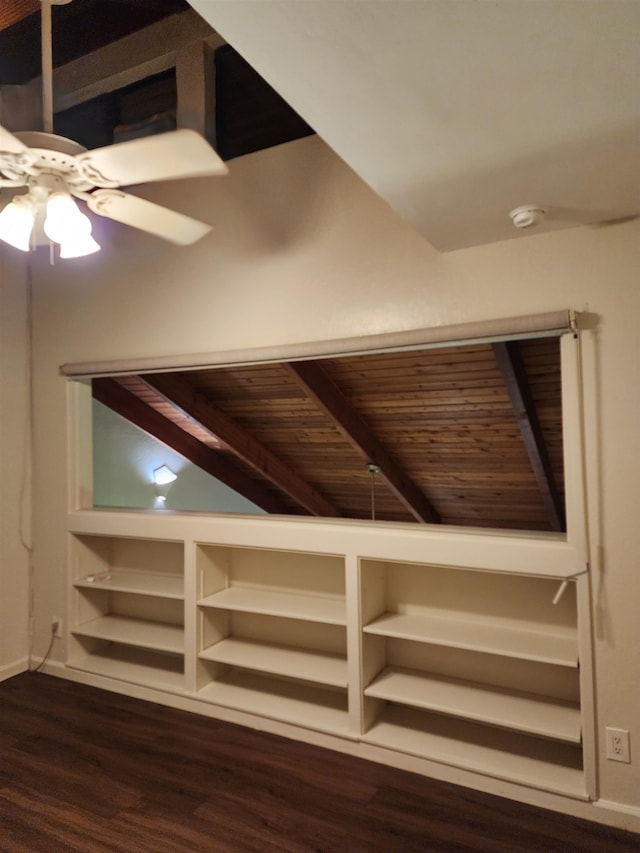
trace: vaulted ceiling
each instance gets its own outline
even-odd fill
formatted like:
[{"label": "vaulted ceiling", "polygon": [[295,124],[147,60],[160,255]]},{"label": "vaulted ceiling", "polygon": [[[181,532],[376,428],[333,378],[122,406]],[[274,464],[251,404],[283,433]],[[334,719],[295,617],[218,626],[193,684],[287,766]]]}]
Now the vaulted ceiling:
[{"label": "vaulted ceiling", "polygon": [[480,344],[422,351],[402,351],[310,361],[241,366],[93,380],[95,398],[168,445],[266,511],[332,517],[543,530],[564,530],[562,436],[559,346],[557,338],[514,343]]},{"label": "vaulted ceiling", "polygon": [[640,214],[640,4],[634,0],[354,0],[302,2],[297,0],[191,0],[191,5],[252,65],[350,166],[437,249],[444,251],[528,235],[514,228],[507,214],[515,207],[534,203],[548,210],[547,218],[533,232],[607,221]]},{"label": "vaulted ceiling", "polygon": [[[450,0],[353,0],[302,2],[298,0],[191,0],[190,5],[230,44],[236,48],[334,150],[434,246],[443,251],[584,224],[618,220],[640,214],[640,50],[640,3],[628,0],[565,0],[561,2]],[[77,0],[54,8],[54,64],[58,65],[187,7],[186,0]],[[38,74],[39,24],[33,0],[3,0],[1,21],[11,25],[0,32],[0,84],[23,82]],[[531,203],[547,210],[543,223],[524,231],[514,228],[508,214],[513,208]]]}]

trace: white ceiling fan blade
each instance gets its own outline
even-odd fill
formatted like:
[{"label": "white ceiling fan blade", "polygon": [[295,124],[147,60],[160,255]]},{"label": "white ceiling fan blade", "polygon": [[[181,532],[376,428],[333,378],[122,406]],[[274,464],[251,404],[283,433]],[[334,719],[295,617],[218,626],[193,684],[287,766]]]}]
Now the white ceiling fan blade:
[{"label": "white ceiling fan blade", "polygon": [[0,158],[3,153],[18,154],[22,154],[28,150],[26,145],[10,132],[0,125]]},{"label": "white ceiling fan blade", "polygon": [[91,211],[100,215],[147,232],[179,245],[189,245],[197,241],[211,230],[211,226],[189,217],[156,204],[118,190],[108,189],[99,189],[92,194],[84,197]]},{"label": "white ceiling fan blade", "polygon": [[97,187],[117,187],[154,181],[199,176],[209,176],[225,174],[228,170],[224,163],[203,137],[191,130],[183,129],[162,134],[137,139],[93,150],[77,156],[76,160],[80,173]]}]

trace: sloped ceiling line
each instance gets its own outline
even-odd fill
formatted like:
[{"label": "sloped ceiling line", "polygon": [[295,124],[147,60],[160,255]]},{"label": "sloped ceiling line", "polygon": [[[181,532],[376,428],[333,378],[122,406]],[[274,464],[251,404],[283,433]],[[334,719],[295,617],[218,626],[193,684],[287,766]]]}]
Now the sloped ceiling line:
[{"label": "sloped ceiling line", "polygon": [[563,503],[556,485],[543,433],[539,421],[535,404],[517,342],[493,343],[492,348],[509,396],[525,447],[539,487],[542,500],[548,514],[552,531],[563,531],[565,527]]},{"label": "sloped ceiling line", "polygon": [[380,474],[391,490],[416,520],[423,523],[438,523],[440,519],[439,515],[420,489],[404,472],[354,408],[337,385],[316,362],[290,362],[284,365],[289,373],[304,391],[325,413],[343,436],[362,457],[364,462],[375,463],[380,469]]},{"label": "sloped ceiling line", "polygon": [[[563,0],[557,3],[534,0],[395,0],[341,0],[337,2],[286,0],[190,0],[191,5],[269,82],[343,160],[439,251],[447,251],[569,227],[640,214],[640,173],[637,154],[640,135],[640,101],[638,97],[640,4],[631,0]],[[569,213],[561,218],[551,214],[533,229],[514,228],[508,212],[530,203]]]},{"label": "sloped ceiling line", "polygon": [[269,513],[282,514],[289,512],[288,507],[275,495],[262,488],[260,484],[248,477],[222,454],[216,450],[210,448],[180,428],[119,384],[116,380],[108,378],[93,379],[92,386],[93,397],[130,422],[137,427],[182,455],[191,462]]},{"label": "sloped ceiling line", "polygon": [[223,412],[202,394],[198,392],[185,380],[173,374],[141,375],[143,381],[204,428],[216,436],[230,448],[232,452],[275,485],[314,516],[337,517],[341,513],[313,487],[252,436],[233,419]]}]

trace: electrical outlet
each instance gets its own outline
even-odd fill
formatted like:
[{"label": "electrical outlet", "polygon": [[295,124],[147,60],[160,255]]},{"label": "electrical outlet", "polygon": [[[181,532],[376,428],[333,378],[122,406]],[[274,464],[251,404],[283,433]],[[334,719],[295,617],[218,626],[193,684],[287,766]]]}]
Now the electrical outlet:
[{"label": "electrical outlet", "polygon": [[629,731],[617,728],[606,727],[606,755],[607,759],[626,763],[630,763],[630,746]]},{"label": "electrical outlet", "polygon": [[58,639],[62,638],[63,624],[63,620],[59,617],[53,617],[51,625],[52,635],[53,637]]}]

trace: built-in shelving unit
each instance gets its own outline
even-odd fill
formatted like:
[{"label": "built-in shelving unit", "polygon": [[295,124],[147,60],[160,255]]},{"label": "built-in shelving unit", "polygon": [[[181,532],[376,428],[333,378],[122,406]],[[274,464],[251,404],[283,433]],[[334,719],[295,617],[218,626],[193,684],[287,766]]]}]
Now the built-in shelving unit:
[{"label": "built-in shelving unit", "polygon": [[[199,588],[198,686],[200,693],[237,709],[293,721],[309,727],[343,731],[347,729],[347,687],[345,567],[343,558],[310,553],[199,544],[196,550],[196,569]],[[265,696],[265,702],[256,692],[260,690]]]},{"label": "built-in shelving unit", "polygon": [[[491,774],[517,778],[528,777],[533,761],[549,787],[556,782],[556,758],[563,786],[572,786],[574,795],[584,790],[581,750],[582,724],[578,671],[578,641],[575,584],[571,583],[559,603],[553,603],[558,583],[545,578],[387,561],[361,560],[365,739],[369,742],[451,764],[492,767]],[[460,747],[450,748],[458,727]]]},{"label": "built-in shelving unit", "polygon": [[[580,662],[589,650],[587,578],[577,578],[576,554],[561,539],[456,533],[450,548],[447,532],[397,531],[390,536],[363,525],[335,525],[328,541],[323,527],[309,524],[293,537],[293,522],[261,524],[255,521],[93,511],[75,514],[70,537],[70,602],[68,667],[126,691],[126,684],[151,690],[150,697],[305,739],[338,744],[359,741],[364,755],[422,771],[430,762],[515,783],[583,799],[589,795],[588,749],[590,681]],[[566,587],[558,601],[559,584],[566,580]],[[301,547],[286,548],[292,537]]]},{"label": "built-in shelving unit", "polygon": [[74,568],[75,610],[69,665],[75,668],[150,686],[175,690],[184,687],[184,547],[182,542],[144,540],[115,536],[77,536],[72,540],[72,560]]}]

